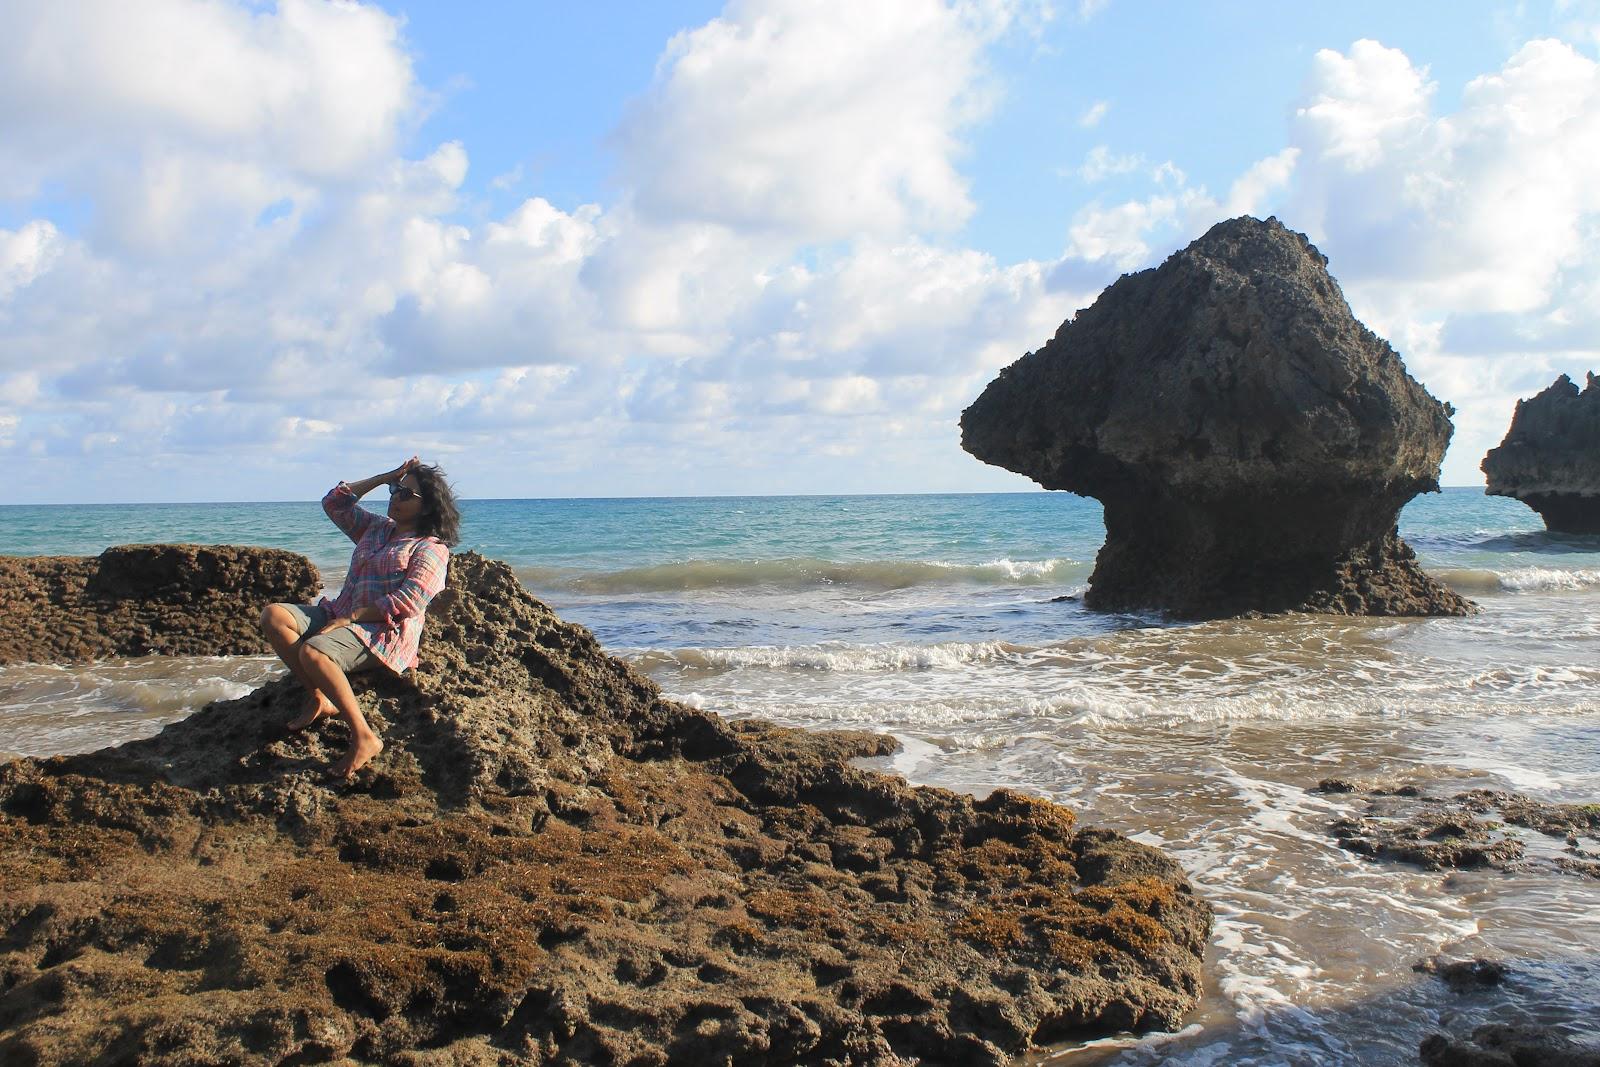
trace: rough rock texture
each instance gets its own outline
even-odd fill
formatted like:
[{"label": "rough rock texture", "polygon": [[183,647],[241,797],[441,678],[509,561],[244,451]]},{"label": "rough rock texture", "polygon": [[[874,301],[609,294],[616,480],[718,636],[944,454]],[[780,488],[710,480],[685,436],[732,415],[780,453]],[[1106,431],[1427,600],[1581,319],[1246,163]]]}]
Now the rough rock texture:
[{"label": "rough rock texture", "polygon": [[183,545],[118,545],[94,557],[0,557],[0,664],[23,662],[81,662],[99,658],[160,653],[183,655],[239,655],[271,652],[256,626],[261,607],[275,601],[310,602],[322,585],[316,568],[298,554],[272,548]]},{"label": "rough rock texture", "polygon": [[1564,374],[1536,396],[1517,402],[1510,428],[1500,446],[1489,451],[1480,465],[1487,477],[1487,494],[1518,498],[1539,513],[1551,532],[1600,533],[1600,380],[1591,372],[1582,391]]},{"label": "rough rock texture", "polygon": [[1095,497],[1103,503],[1107,535],[1084,602],[1107,612],[1159,608],[1188,618],[1295,609],[1371,615],[1464,614],[1471,605],[1423,573],[1395,532],[1398,512],[1416,493],[1436,490],[1440,463],[1451,434],[1450,410],[1409,377],[1394,349],[1354,319],[1322,256],[1307,240],[1276,222],[1245,217],[1221,223],[1158,267],[1121,278],[1058,330],[1052,341],[1004,370],[962,416],[963,447],[979,459],[1031,477],[1043,486]]},{"label": "rough rock texture", "polygon": [[1578,1042],[1549,1026],[1490,1024],[1476,1028],[1470,1038],[1451,1038],[1442,1034],[1431,1035],[1422,1042],[1419,1050],[1424,1067],[1600,1067],[1600,1047]]},{"label": "rough rock texture", "polygon": [[[1563,804],[1543,802],[1512,792],[1478,789],[1458,793],[1449,798],[1429,797],[1419,785],[1407,782],[1359,783],[1341,779],[1324,779],[1316,789],[1325,793],[1363,793],[1367,798],[1366,814],[1337,820],[1330,829],[1345,848],[1374,858],[1400,860],[1430,869],[1487,867],[1512,870],[1549,870],[1600,878],[1600,852],[1582,847],[1584,838],[1600,843],[1600,804]],[[1564,841],[1564,853],[1552,858],[1531,857],[1519,829],[1526,829]]]},{"label": "rough rock texture", "polygon": [[358,697],[388,746],[350,789],[325,783],[318,771],[345,743],[342,724],[303,736],[282,731],[304,696],[287,680],[203,709],[151,739],[84,756],[12,761],[0,776],[0,1061],[17,1064],[287,1062],[654,1064],[986,1064],[1061,1035],[1176,1026],[1196,1000],[1211,915],[1169,857],[1111,832],[1079,828],[1068,810],[1004,790],[981,801],[852,767],[851,756],[884,753],[893,743],[871,734],[815,734],[723,719],[662,699],[655,687],[525,593],[506,566],[462,553],[431,613],[421,666],[410,679],[356,675]]}]

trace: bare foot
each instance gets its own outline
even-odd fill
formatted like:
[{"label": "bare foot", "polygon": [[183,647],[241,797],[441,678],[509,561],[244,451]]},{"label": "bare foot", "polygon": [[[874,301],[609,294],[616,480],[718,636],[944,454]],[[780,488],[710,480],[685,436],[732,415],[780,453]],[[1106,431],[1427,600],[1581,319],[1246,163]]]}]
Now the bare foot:
[{"label": "bare foot", "polygon": [[338,713],[336,707],[322,694],[318,693],[316,699],[309,708],[299,716],[287,723],[285,727],[289,732],[298,732],[306,729],[323,719],[335,717]]},{"label": "bare foot", "polygon": [[328,774],[332,777],[348,779],[380,753],[384,747],[380,739],[374,733],[368,732],[354,737],[349,748],[341,759],[330,766]]}]

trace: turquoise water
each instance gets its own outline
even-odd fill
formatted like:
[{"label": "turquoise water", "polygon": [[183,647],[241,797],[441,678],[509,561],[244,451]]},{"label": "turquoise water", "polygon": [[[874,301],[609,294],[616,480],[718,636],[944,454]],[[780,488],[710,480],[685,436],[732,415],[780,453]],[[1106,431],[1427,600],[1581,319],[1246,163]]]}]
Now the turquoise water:
[{"label": "turquoise water", "polygon": [[[1321,778],[1405,777],[1443,795],[1469,787],[1511,788],[1551,801],[1600,801],[1600,537],[1556,537],[1522,504],[1461,488],[1413,500],[1399,524],[1425,567],[1479,603],[1480,613],[1457,619],[1350,619],[1304,616],[1178,624],[1152,615],[1095,615],[1079,602],[1104,534],[1098,504],[1065,494],[513,501],[466,501],[463,546],[509,562],[530,588],[680,699],[731,716],[757,716],[800,727],[870,729],[895,735],[903,748],[878,764],[913,781],[981,793],[1005,784],[1070,804],[1086,823],[1112,826],[1171,852],[1218,911],[1205,999],[1181,1037],[1052,1050],[1050,1064],[1414,1065],[1420,1038],[1443,1025],[1459,1033],[1482,1021],[1543,1021],[1591,1032],[1600,995],[1600,881],[1542,871],[1430,872],[1355,858],[1332,841],[1330,823],[1361,812],[1361,798],[1311,792]],[[268,657],[0,667],[0,751],[41,754],[89,749],[149,734],[207,700],[240,695],[282,669]],[[93,554],[112,544],[175,541],[249,543],[304,552],[336,587],[350,548],[313,502],[249,504],[0,507],[0,540],[12,554]],[[1460,997],[1410,967],[1433,954],[1500,956],[1517,977],[1496,990]]]},{"label": "turquoise water", "polygon": [[[1051,599],[1082,592],[1104,534],[1099,503],[1066,493],[465,501],[462,546],[511,563],[529,587],[612,645],[652,648],[863,640],[979,638],[1029,642],[1126,625],[1125,618],[1094,616]],[[263,544],[306,554],[336,586],[348,559],[349,546],[314,502],[0,507],[0,542],[10,554],[94,554],[113,544],[174,541]],[[1544,533],[1537,516],[1519,503],[1468,489],[1453,489],[1413,500],[1401,516],[1402,529],[1425,563],[1472,593],[1513,585],[1600,580],[1600,538],[1561,538]]]},{"label": "turquoise water", "polygon": [[[703,560],[731,562],[794,559],[847,562],[920,560],[973,565],[999,560],[1091,562],[1104,534],[1099,503],[1067,493],[508,500],[465,500],[463,546],[523,567],[547,569],[553,579]],[[313,501],[245,503],[0,506],[0,538],[9,555],[92,554],[112,544],[171,541],[259,544],[302,552],[323,568],[342,568],[348,549]],[[1402,533],[1427,556],[1432,551],[1444,567],[1458,565],[1477,549],[1476,561],[1491,561],[1500,550],[1536,550],[1548,540],[1536,515],[1517,501],[1486,496],[1478,489],[1457,488],[1416,498],[1401,514]],[[1600,540],[1571,539],[1575,549],[1600,555]],[[365,505],[382,511],[382,499],[369,496]]]}]

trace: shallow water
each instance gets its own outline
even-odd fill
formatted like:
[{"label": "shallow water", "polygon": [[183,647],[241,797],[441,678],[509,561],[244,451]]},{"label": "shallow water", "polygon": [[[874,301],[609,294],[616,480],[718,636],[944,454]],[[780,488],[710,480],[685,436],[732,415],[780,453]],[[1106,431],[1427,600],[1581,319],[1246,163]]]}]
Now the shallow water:
[{"label": "shallow water", "polygon": [[[1082,590],[1099,540],[1097,508],[1057,495],[684,502],[488,502],[475,513],[483,549],[510,559],[533,589],[657,680],[669,694],[720,712],[805,726],[879,729],[902,739],[902,751],[874,763],[914,781],[982,794],[1001,784],[1040,793],[1174,854],[1217,910],[1205,999],[1184,1033],[1056,1049],[1036,1058],[1048,1064],[1415,1064],[1417,1043],[1436,1027],[1467,1033],[1477,1021],[1535,1019],[1582,1030],[1600,1001],[1600,881],[1553,873],[1435,872],[1366,861],[1337,847],[1328,825],[1362,808],[1361,798],[1311,792],[1321,778],[1405,775],[1440,793],[1487,785],[1560,801],[1600,801],[1600,538],[1552,538],[1520,504],[1450,491],[1408,507],[1401,529],[1429,566],[1483,606],[1473,618],[1395,621],[1298,617],[1175,625],[1150,617],[1093,615],[1065,597]],[[275,671],[268,659],[118,662],[82,669],[0,668],[0,749],[33,754],[87,749],[152,732],[198,700],[238,694]],[[1502,988],[1461,995],[1410,968],[1438,953],[1505,956],[1514,974]],[[338,550],[286,520],[271,528],[333,570]],[[181,539],[146,517],[147,540]],[[1559,852],[1562,842],[1526,832],[1530,846]],[[668,519],[677,516],[668,545],[648,540]]]}]

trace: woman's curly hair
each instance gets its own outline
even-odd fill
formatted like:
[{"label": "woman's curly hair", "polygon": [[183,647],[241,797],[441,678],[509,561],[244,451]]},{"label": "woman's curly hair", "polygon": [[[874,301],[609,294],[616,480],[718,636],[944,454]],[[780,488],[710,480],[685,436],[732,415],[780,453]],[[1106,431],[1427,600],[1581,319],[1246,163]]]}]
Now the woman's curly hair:
[{"label": "woman's curly hair", "polygon": [[421,492],[423,510],[418,519],[418,533],[436,538],[450,546],[456,545],[460,539],[460,514],[456,499],[442,469],[438,466],[419,466],[410,469]]}]

